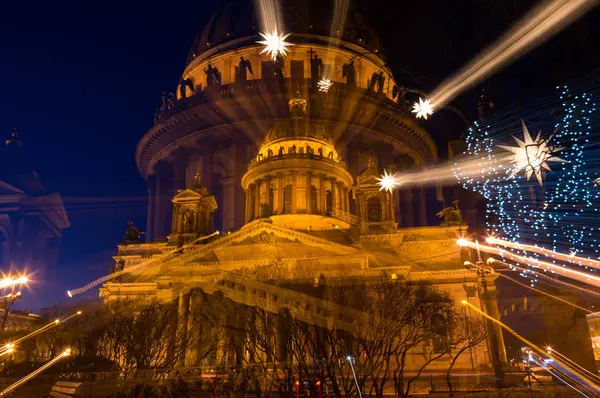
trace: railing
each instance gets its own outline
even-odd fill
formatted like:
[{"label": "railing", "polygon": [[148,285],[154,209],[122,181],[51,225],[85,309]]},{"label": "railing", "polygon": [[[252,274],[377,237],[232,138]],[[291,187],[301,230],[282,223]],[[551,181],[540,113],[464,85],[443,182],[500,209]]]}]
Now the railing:
[{"label": "railing", "polygon": [[[194,94],[186,98],[175,99],[175,95],[172,93],[165,97],[164,102],[156,109],[155,118],[155,123],[164,119],[170,115],[188,107],[192,104],[213,102],[213,99],[252,96],[261,93],[292,95],[297,92],[303,93],[308,90],[312,90],[311,79],[299,79],[285,78],[283,79],[261,79],[249,80],[244,84],[232,83],[198,89]],[[314,89],[318,96],[336,96],[340,94],[351,94],[378,99],[389,108],[409,115],[409,110],[401,104],[394,102],[384,94],[378,93],[366,88],[349,86],[344,83],[337,82],[325,93]]]},{"label": "railing", "polygon": [[340,155],[335,158],[332,156],[324,156],[319,154],[300,152],[292,152],[288,150],[288,153],[285,153],[285,148],[282,147],[283,151],[277,154],[271,154],[264,157],[261,153],[257,156],[253,156],[250,160],[249,169],[251,169],[269,161],[288,159],[307,159],[322,160],[331,162],[337,164],[346,165],[344,160]]},{"label": "railing", "polygon": [[350,224],[351,225],[356,225],[360,222],[360,218],[357,216],[346,212],[336,208],[332,208],[334,209],[330,209],[331,216],[335,218],[337,218]]}]

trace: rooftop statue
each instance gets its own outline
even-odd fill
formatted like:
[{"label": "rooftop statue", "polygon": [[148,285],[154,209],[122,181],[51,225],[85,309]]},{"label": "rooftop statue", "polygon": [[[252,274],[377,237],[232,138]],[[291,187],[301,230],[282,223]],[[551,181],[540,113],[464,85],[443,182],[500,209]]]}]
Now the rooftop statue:
[{"label": "rooftop statue", "polygon": [[142,243],[141,235],[144,235],[145,233],[141,231],[141,230],[134,226],[132,221],[128,221],[127,223],[128,225],[126,230],[125,235],[121,242],[123,244],[127,244]]}]

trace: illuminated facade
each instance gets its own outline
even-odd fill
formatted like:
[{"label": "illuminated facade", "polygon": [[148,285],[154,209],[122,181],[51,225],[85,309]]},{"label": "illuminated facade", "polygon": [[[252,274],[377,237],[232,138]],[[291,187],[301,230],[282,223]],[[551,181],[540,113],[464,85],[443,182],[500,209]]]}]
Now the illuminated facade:
[{"label": "illuminated facade", "polygon": [[[425,167],[437,161],[437,148],[431,136],[416,122],[384,60],[378,39],[351,10],[343,32],[332,33],[316,2],[286,1],[283,8],[286,32],[291,32],[288,55],[275,60],[260,51],[257,17],[251,2],[227,6],[216,14],[195,41],[176,93],[163,98],[152,128],[140,140],[136,154],[137,166],[148,184],[149,200],[147,242],[120,245],[114,270],[132,270],[120,280],[104,284],[100,291],[106,302],[122,297],[151,298],[179,302],[179,314],[189,333],[201,335],[200,326],[191,324],[189,314],[202,308],[213,293],[219,292],[236,305],[260,305],[276,312],[292,301],[309,303],[323,295],[319,285],[336,286],[345,277],[379,281],[385,274],[401,280],[431,283],[479,307],[496,308],[493,282],[484,296],[478,297],[476,275],[464,268],[460,248],[454,243],[459,229],[428,226],[428,215],[440,209],[442,203],[429,199],[423,186],[402,188],[391,193],[379,190],[376,180],[383,168],[400,171]],[[302,319],[318,326],[333,322],[355,322],[321,299],[319,305],[308,305]],[[466,370],[492,367],[488,348],[481,345],[462,358],[456,368]],[[180,359],[179,366],[195,366],[193,352]],[[319,90],[318,81],[329,77],[333,84],[327,92]],[[431,367],[444,368],[450,361],[444,359]],[[417,353],[410,361],[416,365],[420,360]],[[222,232],[219,238],[209,235],[216,230]],[[214,224],[199,221],[211,216]],[[503,346],[501,334],[493,336]],[[249,274],[269,277],[250,279]],[[501,348],[500,361],[507,361]]]}]

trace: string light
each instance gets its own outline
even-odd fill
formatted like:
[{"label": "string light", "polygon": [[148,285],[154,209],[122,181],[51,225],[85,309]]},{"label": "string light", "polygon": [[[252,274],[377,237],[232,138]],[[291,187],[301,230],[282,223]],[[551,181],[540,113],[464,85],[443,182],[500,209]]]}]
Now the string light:
[{"label": "string light", "polygon": [[[599,259],[600,227],[598,221],[600,190],[595,182],[597,178],[597,158],[591,135],[591,116],[598,113],[592,97],[597,87],[589,85],[583,89],[572,91],[566,86],[560,86],[559,102],[551,100],[530,114],[549,129],[554,128],[555,134],[544,141],[539,136],[533,141],[522,119],[524,112],[520,109],[517,118],[507,113],[500,118],[487,120],[485,125],[477,123],[469,130],[466,139],[467,148],[464,154],[470,159],[479,161],[480,172],[474,173],[460,166],[465,163],[456,162],[453,171],[456,178],[464,188],[480,193],[486,200],[486,224],[488,232],[509,242],[528,242],[528,247],[511,246],[507,249],[531,258],[539,258],[554,253],[549,260],[555,264],[570,254],[573,263],[592,273],[595,259]],[[505,152],[498,151],[498,141],[522,131],[524,139],[508,158]],[[543,186],[528,181],[528,177],[535,173],[539,183],[544,180]],[[559,161],[548,174],[546,161]],[[560,149],[561,160],[553,156]],[[555,122],[557,114],[561,117],[560,122]],[[539,246],[540,250],[534,250],[530,248]],[[555,253],[565,253],[562,257]],[[532,277],[524,273],[525,278]]]}]

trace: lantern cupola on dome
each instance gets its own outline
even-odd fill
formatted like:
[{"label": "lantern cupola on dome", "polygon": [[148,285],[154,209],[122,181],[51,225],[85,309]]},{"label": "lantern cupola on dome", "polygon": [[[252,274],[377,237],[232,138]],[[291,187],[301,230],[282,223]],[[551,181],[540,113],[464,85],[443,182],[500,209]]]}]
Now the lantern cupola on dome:
[{"label": "lantern cupola on dome", "polygon": [[248,171],[241,180],[246,193],[246,222],[261,218],[270,218],[273,222],[297,229],[320,229],[347,228],[357,220],[349,212],[348,194],[354,180],[347,171],[343,160],[334,147],[332,138],[321,123],[310,120],[306,115],[306,101],[298,94],[289,101],[290,117],[281,121],[268,131],[256,156],[251,161]]}]

